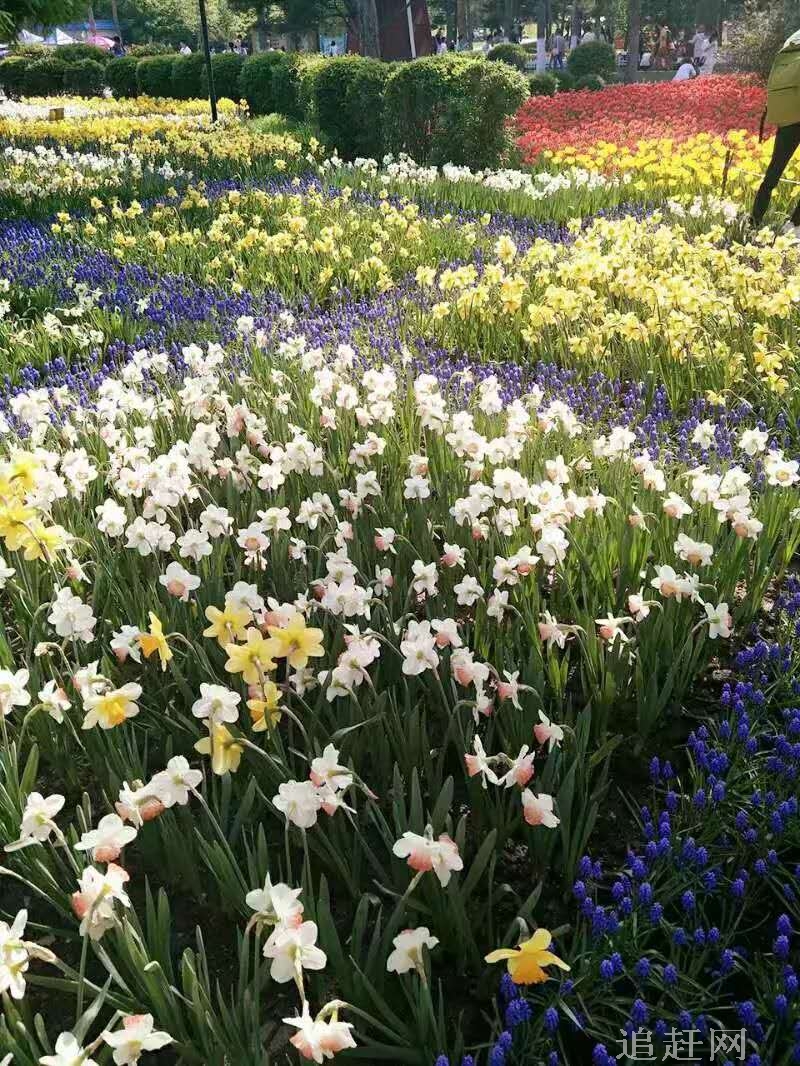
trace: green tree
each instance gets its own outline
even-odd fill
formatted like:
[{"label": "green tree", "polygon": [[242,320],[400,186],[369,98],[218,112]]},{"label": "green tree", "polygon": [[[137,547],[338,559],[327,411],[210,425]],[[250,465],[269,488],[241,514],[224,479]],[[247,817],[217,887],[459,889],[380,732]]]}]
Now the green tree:
[{"label": "green tree", "polygon": [[[120,22],[127,42],[134,43],[156,41],[176,47],[181,41],[200,47],[199,5],[196,0],[117,0],[116,5]],[[220,43],[247,34],[256,21],[256,10],[249,5],[236,7],[228,0],[205,0],[211,40]],[[110,0],[101,0],[95,7],[95,14],[111,17]]]},{"label": "green tree", "polygon": [[50,28],[60,22],[67,21],[77,14],[86,12],[85,0],[0,0],[0,32],[11,37],[16,34],[23,24],[40,25]]}]

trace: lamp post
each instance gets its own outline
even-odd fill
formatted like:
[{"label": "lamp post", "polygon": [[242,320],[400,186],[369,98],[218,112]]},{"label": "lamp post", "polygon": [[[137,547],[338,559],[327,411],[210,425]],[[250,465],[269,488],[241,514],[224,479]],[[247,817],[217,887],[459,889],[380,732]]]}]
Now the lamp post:
[{"label": "lamp post", "polygon": [[199,7],[201,31],[207,71],[209,94],[209,98],[212,122],[216,122],[218,117],[217,110],[217,102],[214,83],[212,60],[209,39],[207,17],[205,4],[205,0],[199,0]]}]

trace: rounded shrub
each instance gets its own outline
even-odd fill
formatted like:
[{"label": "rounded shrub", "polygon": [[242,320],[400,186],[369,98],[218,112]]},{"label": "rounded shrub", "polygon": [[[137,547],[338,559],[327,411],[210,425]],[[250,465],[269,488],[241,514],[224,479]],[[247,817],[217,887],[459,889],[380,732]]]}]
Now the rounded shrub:
[{"label": "rounded shrub", "polygon": [[588,74],[576,79],[574,87],[577,90],[586,90],[597,91],[605,88],[606,82],[601,76],[594,74]]},{"label": "rounded shrub", "polygon": [[25,73],[27,69],[35,60],[29,57],[16,54],[0,61],[0,86],[8,97],[18,98],[23,94]]},{"label": "rounded shrub", "polygon": [[315,75],[314,88],[317,120],[323,139],[346,158],[352,158],[353,134],[351,127],[351,117],[346,106],[348,89],[360,66],[365,60],[358,56],[349,55],[328,59]]},{"label": "rounded shrub", "polygon": [[170,56],[151,56],[139,60],[136,69],[137,83],[141,94],[153,97],[167,97],[171,95],[172,84],[171,75],[174,58]]},{"label": "rounded shrub", "polygon": [[575,86],[575,79],[571,73],[565,69],[556,69],[550,73],[556,80],[559,91],[564,92],[573,90]]},{"label": "rounded shrub", "polygon": [[558,82],[552,73],[542,72],[531,75],[528,81],[530,95],[537,96],[546,96],[551,97],[555,95],[559,87]]},{"label": "rounded shrub", "polygon": [[105,65],[111,58],[111,54],[108,50],[86,43],[78,42],[66,45],[58,47],[58,58],[71,64],[86,60],[91,60]]},{"label": "rounded shrub", "polygon": [[570,54],[567,61],[568,70],[574,78],[578,79],[588,74],[595,74],[604,77],[611,77],[616,71],[616,59],[614,49],[610,44],[603,42],[588,42],[577,47]]},{"label": "rounded shrub", "polygon": [[86,97],[101,95],[106,83],[106,66],[92,59],[84,59],[67,65],[63,79],[64,87],[67,92]]},{"label": "rounded shrub", "polygon": [[[212,66],[216,98],[227,98],[237,102],[241,99],[241,93],[239,81],[244,62],[244,57],[235,53],[220,53],[212,56]],[[201,78],[201,95],[206,95],[208,91],[208,79],[206,67],[203,66]]]},{"label": "rounded shrub", "polygon": [[137,77],[137,68],[139,60],[132,55],[113,59],[106,65],[106,80],[115,98],[132,98],[137,96],[139,92]]},{"label": "rounded shrub", "polygon": [[178,99],[192,99],[200,97],[203,91],[201,87],[205,60],[204,53],[193,53],[188,55],[179,55],[172,61],[171,76],[171,95]]},{"label": "rounded shrub", "polygon": [[299,61],[296,54],[277,53],[283,56],[288,60],[281,64],[276,64],[272,71],[272,90],[274,101],[274,110],[280,114],[290,118],[298,119],[302,117],[299,93]]},{"label": "rounded shrub", "polygon": [[317,76],[326,63],[326,59],[320,55],[302,55],[299,60],[298,67],[298,103],[300,115],[305,121],[317,124],[316,92],[315,85]]},{"label": "rounded shrub", "polygon": [[392,71],[392,65],[374,59],[364,58],[355,70],[347,88],[345,107],[350,120],[351,135],[347,147],[348,155],[353,158],[366,157],[380,160],[385,153],[384,136],[384,94],[386,83]]},{"label": "rounded shrub", "polygon": [[64,92],[64,76],[69,66],[55,55],[41,60],[36,60],[27,66],[24,76],[23,85],[23,92],[25,96],[45,96],[59,94]]},{"label": "rounded shrub", "polygon": [[298,64],[295,58],[284,52],[276,51],[260,53],[247,58],[242,68],[239,83],[241,98],[246,99],[251,115],[264,115],[276,112],[294,117],[300,117]]},{"label": "rounded shrub", "polygon": [[528,81],[521,73],[503,63],[493,63],[477,60],[463,65],[451,84],[451,95],[436,138],[433,142],[429,161],[439,164],[450,162],[475,168],[496,167],[505,161],[513,144],[508,122],[528,96]]},{"label": "rounded shrub", "polygon": [[510,43],[501,43],[491,48],[487,55],[487,59],[491,61],[501,61],[520,70],[524,70],[527,64],[531,59],[531,55],[523,46]]},{"label": "rounded shrub", "polygon": [[24,57],[31,60],[45,58],[53,54],[51,49],[40,44],[34,44],[30,45],[16,45],[12,53],[13,57]]},{"label": "rounded shrub", "polygon": [[[457,53],[449,53],[441,56],[423,58],[411,63],[398,64],[388,78],[384,95],[384,125],[387,149],[393,153],[406,152],[419,163],[430,158],[443,118],[452,102],[455,80],[466,65],[478,61]],[[488,67],[505,71],[505,64],[488,64],[481,60]]]},{"label": "rounded shrub", "polygon": [[165,43],[141,43],[131,45],[127,50],[129,56],[135,57],[138,59],[149,57],[170,55],[174,56],[174,48]]}]

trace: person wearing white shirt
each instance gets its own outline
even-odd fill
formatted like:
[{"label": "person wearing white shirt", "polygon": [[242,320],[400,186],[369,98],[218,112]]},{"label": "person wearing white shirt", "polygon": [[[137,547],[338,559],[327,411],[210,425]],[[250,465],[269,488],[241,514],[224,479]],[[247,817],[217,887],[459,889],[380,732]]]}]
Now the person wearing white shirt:
[{"label": "person wearing white shirt", "polygon": [[692,61],[687,58],[684,58],[679,67],[672,81],[682,81],[689,80],[697,76],[697,71]]},{"label": "person wearing white shirt", "polygon": [[192,50],[190,46],[185,43],[181,43],[179,50],[180,54],[184,56],[192,54]]},{"label": "person wearing white shirt", "polygon": [[691,41],[693,48],[693,58],[696,65],[701,65],[705,58],[709,42],[703,27],[699,27]]},{"label": "person wearing white shirt", "polygon": [[700,73],[703,75],[708,75],[712,74],[717,60],[718,50],[718,36],[716,32],[712,32],[709,37],[707,46],[704,57],[704,61],[702,69]]}]

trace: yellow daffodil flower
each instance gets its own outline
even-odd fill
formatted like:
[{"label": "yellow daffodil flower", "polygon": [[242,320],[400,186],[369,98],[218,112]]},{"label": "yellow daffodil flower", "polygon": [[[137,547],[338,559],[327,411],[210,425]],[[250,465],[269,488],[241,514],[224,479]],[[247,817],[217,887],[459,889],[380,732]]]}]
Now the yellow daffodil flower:
[{"label": "yellow daffodil flower", "polygon": [[509,973],[515,984],[536,984],[546,981],[548,977],[543,967],[554,965],[565,971],[569,971],[570,967],[548,950],[552,941],[552,934],[547,930],[540,927],[531,938],[523,942],[516,948],[501,948],[491,952],[485,957],[485,961],[490,964],[507,960]]},{"label": "yellow daffodil flower", "polygon": [[267,680],[264,684],[261,698],[255,698],[247,701],[247,706],[250,712],[254,732],[260,732],[273,727],[279,722],[282,715],[280,707],[280,691],[272,681]]},{"label": "yellow daffodil flower", "polygon": [[261,683],[264,674],[274,669],[276,664],[271,657],[270,641],[264,638],[260,631],[255,628],[249,628],[246,632],[246,643],[240,645],[232,642],[225,645],[225,650],[228,656],[225,666],[226,671],[230,673],[241,673],[245,682],[249,685],[256,685]]},{"label": "yellow daffodil flower", "polygon": [[242,745],[238,744],[226,726],[218,723],[213,726],[209,736],[203,738],[194,744],[194,749],[199,753],[211,756],[212,773],[219,775],[236,772],[239,766],[243,749]]},{"label": "yellow daffodil flower", "polygon": [[139,633],[139,644],[145,658],[149,658],[154,652],[158,654],[162,668],[165,672],[168,663],[173,657],[173,653],[163,632],[163,627],[161,622],[153,612],[149,612],[150,627],[148,633]]},{"label": "yellow daffodil flower", "polygon": [[247,627],[253,620],[252,612],[246,607],[227,604],[222,610],[213,606],[206,607],[205,616],[211,625],[202,632],[204,637],[216,639],[222,648],[233,642],[246,639]]},{"label": "yellow daffodil flower", "polygon": [[304,616],[297,611],[284,626],[268,626],[270,638],[267,642],[268,653],[276,658],[286,658],[290,666],[295,669],[302,669],[307,666],[309,658],[317,658],[325,654],[322,642],[323,631],[319,629],[307,627]]}]

